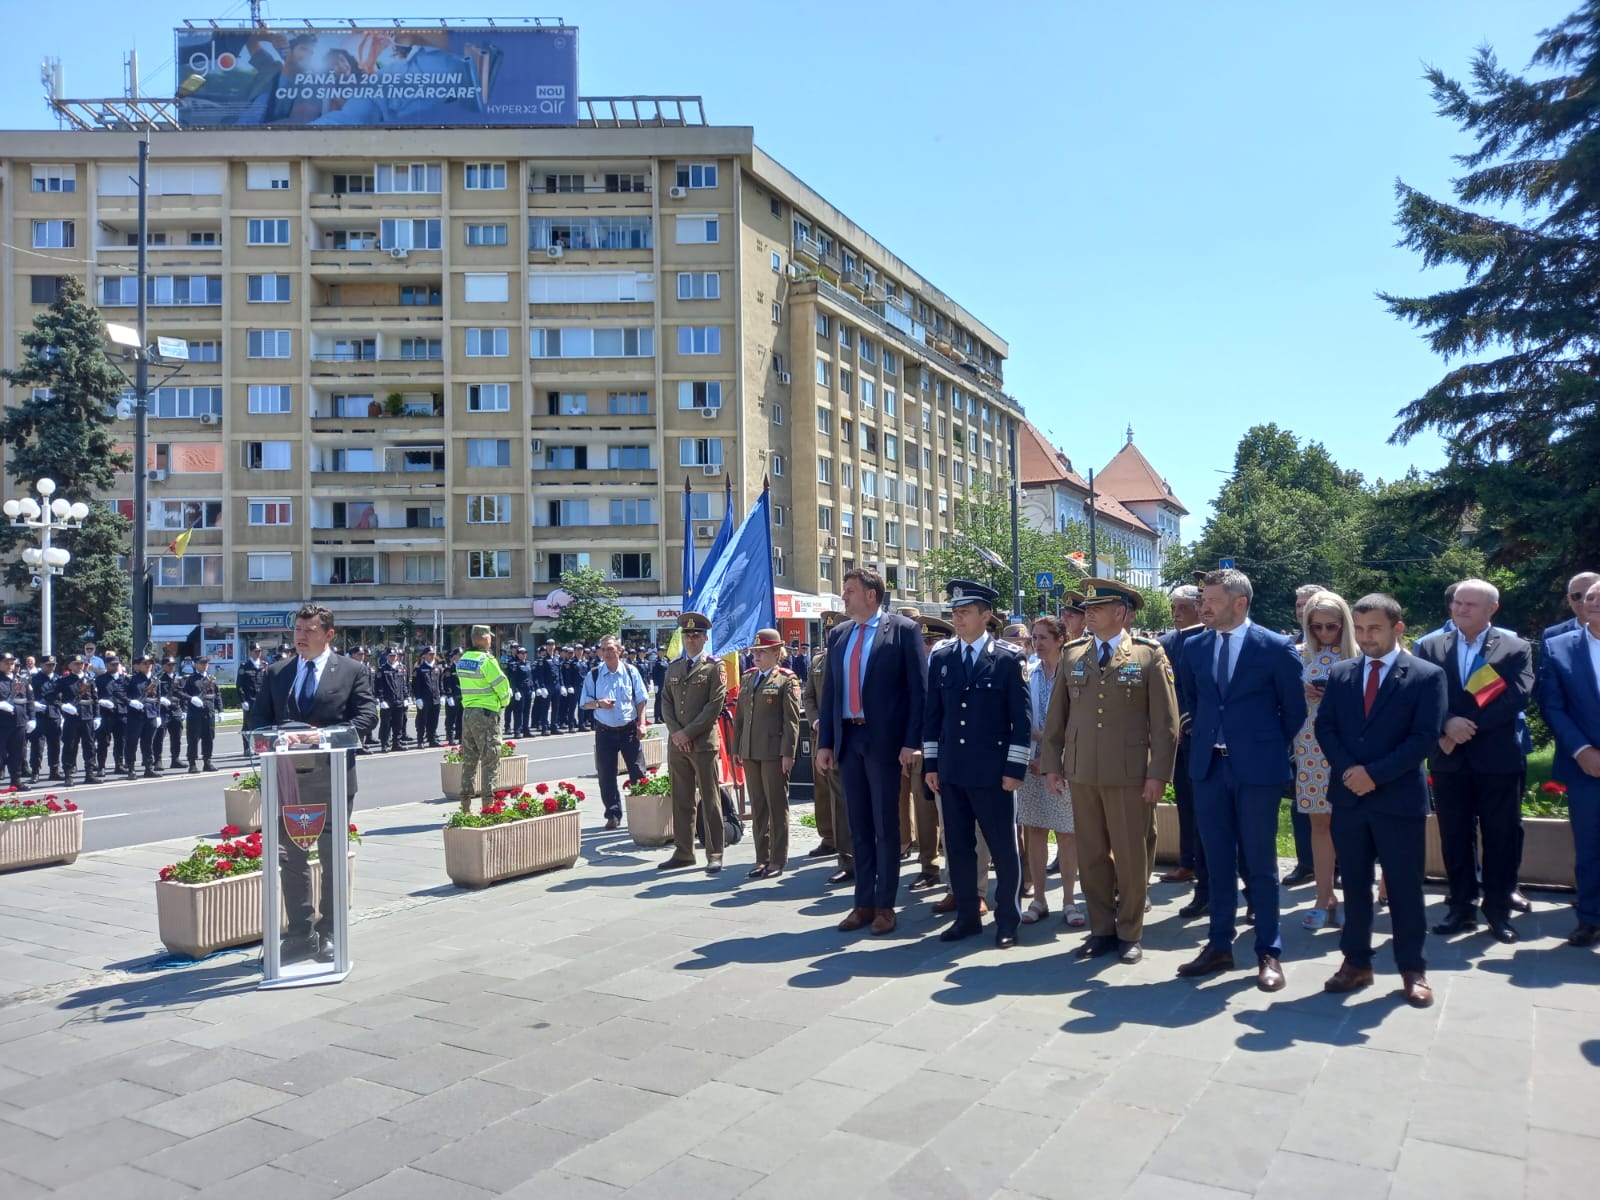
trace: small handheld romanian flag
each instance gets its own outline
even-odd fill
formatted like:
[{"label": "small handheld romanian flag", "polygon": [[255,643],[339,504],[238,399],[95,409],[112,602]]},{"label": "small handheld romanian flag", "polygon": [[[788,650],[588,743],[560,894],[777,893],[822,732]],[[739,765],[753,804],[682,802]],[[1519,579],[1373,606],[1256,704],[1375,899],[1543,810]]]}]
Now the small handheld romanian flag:
[{"label": "small handheld romanian flag", "polygon": [[1485,707],[1507,690],[1507,683],[1494,668],[1485,663],[1480,653],[1474,659],[1473,668],[1465,684],[1465,689],[1474,699],[1480,708]]},{"label": "small handheld romanian flag", "polygon": [[176,557],[182,557],[188,546],[193,532],[192,528],[184,528],[169,544],[168,550]]}]

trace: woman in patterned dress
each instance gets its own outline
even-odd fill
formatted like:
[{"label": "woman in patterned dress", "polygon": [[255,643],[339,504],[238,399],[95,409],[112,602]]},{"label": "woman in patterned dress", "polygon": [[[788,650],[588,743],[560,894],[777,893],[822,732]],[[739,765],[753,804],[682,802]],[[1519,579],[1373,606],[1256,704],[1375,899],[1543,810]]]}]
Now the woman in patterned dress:
[{"label": "woman in patterned dress", "polygon": [[1329,672],[1335,663],[1356,656],[1350,608],[1336,593],[1320,591],[1308,599],[1303,612],[1302,672],[1308,707],[1307,717],[1294,742],[1296,804],[1300,812],[1307,814],[1311,824],[1316,903],[1303,919],[1303,926],[1312,931],[1339,924],[1334,888],[1335,852],[1331,830],[1331,806],[1328,799],[1329,765],[1314,735],[1313,724]]},{"label": "woman in patterned dress", "polygon": [[1046,859],[1049,831],[1056,832],[1065,924],[1077,928],[1086,924],[1085,914],[1075,900],[1077,869],[1073,811],[1069,791],[1057,796],[1050,791],[1038,763],[1039,745],[1066,637],[1065,626],[1058,617],[1040,617],[1033,624],[1033,647],[1038,657],[1029,669],[1028,688],[1032,721],[1032,742],[1030,762],[1017,798],[1017,820],[1025,839],[1025,878],[1032,884],[1033,898],[1021,918],[1022,923],[1034,924],[1048,914]]}]

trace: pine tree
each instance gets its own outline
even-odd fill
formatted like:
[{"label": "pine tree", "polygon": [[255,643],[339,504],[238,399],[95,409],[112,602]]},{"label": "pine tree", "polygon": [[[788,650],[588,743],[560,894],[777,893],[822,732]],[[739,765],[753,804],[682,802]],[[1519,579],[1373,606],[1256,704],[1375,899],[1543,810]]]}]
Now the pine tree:
[{"label": "pine tree", "polygon": [[[90,513],[81,530],[56,535],[55,541],[72,552],[72,561],[53,584],[53,642],[64,651],[92,628],[102,647],[131,648],[131,581],[116,559],[130,548],[130,523],[105,502],[96,500],[114,487],[117,472],[131,468],[131,455],[117,452],[113,411],[127,381],[104,352],[104,324],[75,277],[62,279],[56,299],[21,337],[26,353],[21,367],[0,374],[14,388],[31,390],[27,398],[7,408],[0,422],[0,438],[10,449],[8,471],[13,481],[11,495],[32,494],[34,481],[47,476],[57,483],[56,497],[89,503]],[[0,551],[6,558],[5,581],[20,591],[29,588],[29,571],[20,559],[19,547],[32,541],[34,532],[0,523]],[[39,604],[36,592],[22,609],[13,640],[31,649],[39,642]]]},{"label": "pine tree", "polygon": [[1530,79],[1503,70],[1488,47],[1474,56],[1469,87],[1432,68],[1426,74],[1440,113],[1477,138],[1477,149],[1458,158],[1468,172],[1453,183],[1457,205],[1397,184],[1402,244],[1420,253],[1426,266],[1453,264],[1465,271],[1465,284],[1416,299],[1381,294],[1392,313],[1424,330],[1430,346],[1447,360],[1467,358],[1403,411],[1392,441],[1403,442],[1430,428],[1447,438],[1448,463],[1433,477],[1430,507],[1459,525],[1476,525],[1479,543],[1495,564],[1518,566],[1554,616],[1558,582],[1574,570],[1600,562],[1600,497],[1595,464],[1600,461],[1600,329],[1594,317],[1600,287],[1600,0],[1590,0],[1564,22],[1545,32],[1529,66],[1550,73]]}]

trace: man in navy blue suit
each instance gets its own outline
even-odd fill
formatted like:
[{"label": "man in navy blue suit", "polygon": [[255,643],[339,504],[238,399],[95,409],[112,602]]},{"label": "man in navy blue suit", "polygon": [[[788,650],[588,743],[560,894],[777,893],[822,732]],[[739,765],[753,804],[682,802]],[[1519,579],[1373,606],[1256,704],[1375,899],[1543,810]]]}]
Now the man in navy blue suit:
[{"label": "man in navy blue suit", "polygon": [[1330,673],[1314,724],[1317,740],[1329,764],[1332,831],[1345,888],[1345,923],[1341,934],[1342,966],[1323,986],[1329,993],[1346,994],[1370,985],[1374,980],[1372,936],[1375,863],[1382,863],[1393,924],[1393,949],[1405,1000],[1415,1007],[1429,1007],[1434,997],[1426,978],[1424,873],[1426,817],[1431,807],[1425,762],[1442,732],[1446,711],[1446,681],[1443,669],[1403,651],[1398,639],[1404,628],[1402,608],[1392,596],[1371,593],[1353,605],[1352,632],[1364,657],[1337,663]]},{"label": "man in navy blue suit", "polygon": [[1195,784],[1196,812],[1207,862],[1212,865],[1209,942],[1196,958],[1180,967],[1177,973],[1190,978],[1232,968],[1238,897],[1232,871],[1214,869],[1242,857],[1250,906],[1254,910],[1258,987],[1271,993],[1282,989],[1285,981],[1281,963],[1276,837],[1281,797],[1292,776],[1291,747],[1307,713],[1300,659],[1291,640],[1252,623],[1248,616],[1254,588],[1246,575],[1235,569],[1208,572],[1203,581],[1201,620],[1209,629],[1187,642],[1179,668],[1180,708],[1190,715],[1190,772]]},{"label": "man in navy blue suit", "polygon": [[1555,637],[1580,629],[1586,624],[1585,597],[1588,589],[1600,580],[1600,573],[1585,571],[1573,576],[1567,583],[1565,597],[1573,616],[1546,628],[1541,635],[1541,656],[1548,647],[1548,643]]},{"label": "man in navy blue suit", "polygon": [[1588,586],[1583,598],[1584,626],[1550,639],[1539,681],[1539,704],[1557,742],[1552,777],[1567,787],[1569,817],[1574,837],[1578,924],[1567,940],[1575,947],[1590,947],[1600,940],[1600,579]]},{"label": "man in navy blue suit", "polygon": [[860,568],[846,572],[841,594],[847,617],[829,635],[815,767],[825,772],[837,765],[847,804],[855,863],[855,905],[838,927],[846,933],[870,924],[872,933],[880,936],[892,932],[896,924],[895,906],[902,844],[899,819],[900,779],[909,773],[922,742],[926,671],[919,623],[883,609],[887,588],[876,570]]},{"label": "man in navy blue suit", "polygon": [[1023,652],[989,635],[984,625],[999,594],[984,584],[954,579],[948,583],[955,637],[941,643],[929,656],[922,767],[929,787],[940,798],[956,921],[940,935],[943,941],[956,941],[981,932],[979,880],[976,833],[981,830],[991,853],[996,877],[996,945],[1003,950],[1014,946],[1020,921],[1020,859],[1016,834],[1016,792],[1021,786],[1031,749],[1031,721]]}]

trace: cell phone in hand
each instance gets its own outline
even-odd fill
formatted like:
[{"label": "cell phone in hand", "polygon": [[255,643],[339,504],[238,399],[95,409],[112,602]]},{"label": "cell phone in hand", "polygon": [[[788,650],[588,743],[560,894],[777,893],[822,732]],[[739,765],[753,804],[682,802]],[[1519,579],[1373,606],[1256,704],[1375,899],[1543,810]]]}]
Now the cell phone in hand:
[{"label": "cell phone in hand", "polygon": [[1319,691],[1325,691],[1329,681],[1325,678],[1319,678],[1312,681],[1312,686]]}]

